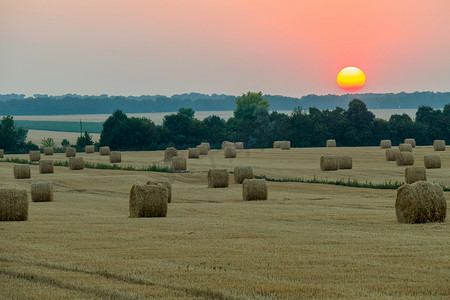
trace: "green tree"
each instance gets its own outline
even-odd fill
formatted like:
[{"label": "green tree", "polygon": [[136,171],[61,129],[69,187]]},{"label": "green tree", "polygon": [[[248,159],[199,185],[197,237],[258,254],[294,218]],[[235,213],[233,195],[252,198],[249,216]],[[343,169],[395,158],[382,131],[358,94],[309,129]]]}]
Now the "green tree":
[{"label": "green tree", "polygon": [[12,116],[4,116],[0,124],[0,148],[4,149],[8,151],[15,151],[19,149],[25,147],[25,142],[28,130],[20,127],[18,128],[15,127],[14,121]]},{"label": "green tree", "polygon": [[262,92],[248,92],[240,97],[236,97],[236,108],[234,111],[234,117],[237,119],[248,118],[252,118],[257,107],[261,107],[268,111],[269,107],[269,102],[263,97]]},{"label": "green tree", "polygon": [[64,139],[61,141],[61,145],[64,149],[65,148],[70,146],[70,142],[66,139]]},{"label": "green tree", "polygon": [[93,145],[92,135],[90,135],[86,130],[85,132],[82,136],[78,137],[76,143],[76,147],[78,150],[82,150],[88,145]]},{"label": "green tree", "polygon": [[55,147],[55,143],[53,138],[44,138],[43,140],[42,138],[41,145],[43,148],[48,147]]}]

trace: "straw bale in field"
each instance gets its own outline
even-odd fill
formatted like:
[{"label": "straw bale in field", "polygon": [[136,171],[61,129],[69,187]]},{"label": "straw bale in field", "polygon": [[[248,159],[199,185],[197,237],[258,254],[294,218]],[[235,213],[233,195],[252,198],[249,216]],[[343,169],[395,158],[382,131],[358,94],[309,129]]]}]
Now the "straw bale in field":
[{"label": "straw bale in field", "polygon": [[334,155],[329,155],[327,156],[322,156],[320,160],[320,169],[323,171],[338,170],[339,165],[338,156]]},{"label": "straw bale in field", "polygon": [[0,149],[0,158],[3,158],[4,156],[4,149]]},{"label": "straw bale in field", "polygon": [[44,155],[49,156],[53,155],[54,153],[54,148],[52,147],[45,147],[44,150]]},{"label": "straw bale in field", "polygon": [[416,142],[414,138],[408,138],[403,141],[405,142],[403,143],[408,144],[406,143],[411,144],[412,148],[415,148],[416,146]]},{"label": "straw bale in field", "polygon": [[184,157],[179,157],[177,156],[172,158],[172,169],[175,171],[184,171],[187,169],[187,165],[186,158]]},{"label": "straw bale in field", "polygon": [[85,146],[85,152],[86,154],[90,154],[95,152],[95,148],[94,145],[89,145]]},{"label": "straw bale in field", "polygon": [[28,219],[28,199],[26,190],[13,188],[0,188],[0,221],[24,221]]},{"label": "straw bale in field", "polygon": [[14,178],[17,179],[22,179],[31,178],[31,174],[30,167],[29,165],[21,164],[18,164],[14,165]]},{"label": "straw bale in field", "polygon": [[39,163],[39,173],[43,174],[50,173],[54,173],[54,164],[52,160],[41,160]]},{"label": "straw bale in field", "polygon": [[199,151],[199,155],[207,155],[209,150],[207,145],[203,144],[198,145],[197,147]]},{"label": "straw bale in field", "polygon": [[397,166],[401,166],[414,165],[414,157],[412,153],[413,152],[399,152],[396,156],[396,162]]},{"label": "straw bale in field", "polygon": [[411,184],[418,181],[426,181],[426,169],[423,167],[406,167],[405,172],[405,181],[407,184]]},{"label": "straw bale in field", "polygon": [[199,158],[200,154],[200,150],[197,148],[189,148],[188,153],[188,158]]},{"label": "straw bale in field", "polygon": [[32,201],[35,202],[44,202],[53,201],[53,187],[51,182],[37,182],[31,184],[31,193]]},{"label": "straw bale in field", "polygon": [[274,141],[273,144],[273,148],[281,148],[281,145],[282,141]]},{"label": "straw bale in field", "polygon": [[395,205],[398,222],[411,224],[415,223],[438,222],[443,222],[446,217],[447,204],[444,195],[442,187],[439,184],[422,181],[411,184],[406,184],[398,188],[396,201]]},{"label": "straw bale in field", "polygon": [[383,149],[388,149],[392,147],[391,140],[381,140],[380,143],[380,148]]},{"label": "straw bale in field", "polygon": [[69,157],[69,169],[72,170],[83,170],[84,168],[84,162],[82,157]]},{"label": "straw bale in field", "polygon": [[110,158],[110,163],[120,163],[121,161],[121,152],[119,151],[110,151],[109,160]]},{"label": "straw bale in field", "polygon": [[399,151],[402,152],[412,152],[412,145],[408,143],[403,143],[405,144],[399,144]]},{"label": "straw bale in field", "polygon": [[254,177],[253,170],[251,166],[238,166],[234,168],[234,182],[237,183],[241,184],[245,179],[253,179]]},{"label": "straw bale in field", "polygon": [[445,151],[445,145],[446,147],[445,140],[434,140],[433,145],[434,151]]},{"label": "straw bale in field", "polygon": [[350,156],[338,156],[338,169],[352,169],[352,157]]},{"label": "straw bale in field", "polygon": [[224,150],[224,157],[227,158],[236,158],[236,148],[233,146],[226,146]]},{"label": "straw bale in field", "polygon": [[171,161],[173,157],[179,156],[178,155],[178,150],[173,147],[167,147],[165,150],[165,156],[164,160],[167,161]]},{"label": "straw bale in field", "polygon": [[72,147],[66,147],[65,152],[65,156],[68,157],[75,157],[76,155],[76,148]]},{"label": "straw bale in field", "polygon": [[167,202],[170,203],[171,203],[172,195],[172,191],[170,182],[163,180],[155,180],[151,181],[147,181],[147,185],[148,184],[152,185],[161,184],[167,188],[168,192],[168,197]]},{"label": "straw bale in field", "polygon": [[326,142],[326,147],[336,147],[336,140],[332,139],[328,139]]},{"label": "straw bale in field", "polygon": [[227,141],[223,141],[221,147],[222,150],[226,148],[224,147],[230,146],[235,147],[235,144],[231,142]]},{"label": "straw bale in field", "polygon": [[282,149],[280,150],[290,150],[291,145],[290,141],[282,141],[281,144],[280,148]]},{"label": "straw bale in field", "polygon": [[229,177],[227,169],[209,169],[207,177],[208,181],[208,188],[215,188],[228,187],[229,183]]},{"label": "straw bale in field", "polygon": [[208,142],[203,142],[199,145],[202,146],[200,145],[205,145],[206,146],[208,151],[210,150],[210,143]]},{"label": "straw bale in field", "polygon": [[110,150],[109,146],[103,146],[99,148],[99,155],[104,156],[109,155],[111,151]]},{"label": "straw bale in field", "polygon": [[137,184],[139,183],[133,185],[130,192],[129,203],[130,218],[149,217],[166,217],[167,213],[168,204],[168,190],[164,185],[160,184]]},{"label": "straw bale in field", "polygon": [[244,143],[242,142],[235,142],[235,145],[236,149],[244,149]]},{"label": "straw bale in field", "polygon": [[424,156],[424,164],[425,168],[429,169],[432,168],[441,168],[441,158],[439,154],[430,154]]},{"label": "straw bale in field", "polygon": [[396,157],[400,152],[400,150],[396,149],[394,149],[390,148],[392,149],[387,149],[386,152],[386,160],[389,161],[396,161]]},{"label": "straw bale in field", "polygon": [[29,151],[29,160],[32,162],[41,160],[40,159],[40,153],[41,155],[40,151],[36,150],[38,151]]},{"label": "straw bale in field", "polygon": [[265,179],[246,179],[243,181],[242,188],[243,200],[245,201],[258,200],[267,200],[268,192],[267,184]]}]

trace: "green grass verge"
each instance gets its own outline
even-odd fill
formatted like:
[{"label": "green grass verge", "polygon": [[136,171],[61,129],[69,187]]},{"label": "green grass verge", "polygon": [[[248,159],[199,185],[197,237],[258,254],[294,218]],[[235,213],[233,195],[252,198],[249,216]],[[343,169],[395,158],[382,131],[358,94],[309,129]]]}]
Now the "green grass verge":
[{"label": "green grass verge", "polygon": [[[51,121],[41,121],[19,120],[15,120],[15,126],[33,130],[59,131],[64,132],[75,132],[80,133],[80,122]],[[83,134],[85,130],[89,133],[101,133],[103,127],[103,123],[99,122],[82,122],[82,126]]]}]

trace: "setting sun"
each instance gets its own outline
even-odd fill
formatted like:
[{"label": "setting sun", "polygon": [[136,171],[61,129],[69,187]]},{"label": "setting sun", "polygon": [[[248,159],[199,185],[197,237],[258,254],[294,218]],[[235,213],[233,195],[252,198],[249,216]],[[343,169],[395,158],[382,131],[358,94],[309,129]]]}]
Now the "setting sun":
[{"label": "setting sun", "polygon": [[343,69],[342,69],[337,76],[337,82],[340,88],[348,92],[355,92],[361,89],[364,85],[366,80],[364,74],[359,68],[355,67],[347,67]]}]

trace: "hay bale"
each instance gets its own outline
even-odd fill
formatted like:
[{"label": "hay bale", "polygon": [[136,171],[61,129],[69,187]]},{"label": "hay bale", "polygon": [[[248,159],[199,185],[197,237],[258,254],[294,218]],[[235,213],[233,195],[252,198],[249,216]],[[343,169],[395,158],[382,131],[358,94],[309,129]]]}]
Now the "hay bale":
[{"label": "hay bale", "polygon": [[230,146],[235,147],[235,144],[231,142],[227,141],[223,141],[221,147],[222,151],[223,149],[224,151],[225,147]]},{"label": "hay bale", "polygon": [[432,168],[441,168],[441,158],[439,154],[430,154],[424,156],[424,164],[425,168],[429,169]]},{"label": "hay bale", "polygon": [[265,179],[246,179],[243,181],[242,188],[243,201],[260,200],[267,200],[268,192],[267,184]]},{"label": "hay bale", "polygon": [[85,152],[86,154],[90,154],[95,152],[95,148],[94,145],[89,145],[85,146]]},{"label": "hay bale", "polygon": [[167,188],[168,192],[168,197],[167,202],[170,203],[171,203],[172,195],[172,191],[170,182],[162,180],[155,180],[153,181],[147,181],[147,184],[152,185],[161,184]]},{"label": "hay bale", "polygon": [[84,168],[84,162],[82,157],[70,157],[69,160],[69,169],[72,170],[83,170]]},{"label": "hay bale", "polygon": [[201,144],[197,146],[197,148],[199,151],[199,155],[207,155],[209,150],[207,145],[203,144]]},{"label": "hay bale", "polygon": [[328,156],[322,156],[320,160],[320,169],[323,171],[338,170],[339,165],[338,156],[334,155],[330,155]]},{"label": "hay bale", "polygon": [[350,156],[338,156],[338,169],[352,169],[352,157]]},{"label": "hay bale", "polygon": [[414,138],[408,138],[404,140],[404,143],[407,144],[411,144],[412,148],[415,148],[416,146],[416,142]]},{"label": "hay bale", "polygon": [[406,167],[405,172],[405,181],[407,184],[411,184],[418,181],[426,181],[426,169],[423,167]]},{"label": "hay bale", "polygon": [[188,158],[196,158],[198,159],[200,155],[200,150],[197,148],[189,148],[188,151]]},{"label": "hay bale", "polygon": [[290,141],[282,141],[281,144],[280,148],[282,149],[280,150],[290,150],[291,145]]},{"label": "hay bale", "polygon": [[445,140],[434,140],[433,145],[434,151],[445,151]]},{"label": "hay bale", "polygon": [[0,149],[0,158],[3,158],[4,156],[4,149]]},{"label": "hay bale", "polygon": [[29,165],[21,164],[15,164],[14,167],[13,172],[14,170],[14,178],[17,179],[24,179],[31,178],[31,174],[30,167]]},{"label": "hay bale", "polygon": [[40,159],[40,151],[29,151],[29,158],[30,162],[39,161]]},{"label": "hay bale", "polygon": [[380,143],[380,148],[383,149],[388,149],[392,147],[391,140],[381,140]]},{"label": "hay bale", "polygon": [[185,171],[187,168],[187,163],[186,158],[182,157],[179,157],[177,156],[172,158],[172,169],[175,171]]},{"label": "hay bale", "polygon": [[39,163],[39,173],[43,174],[54,173],[54,164],[52,160],[41,160]]},{"label": "hay bale", "polygon": [[253,170],[251,166],[241,167],[243,166],[238,166],[234,168],[234,182],[237,183],[241,184],[245,179],[254,179],[254,177]]},{"label": "hay bale", "polygon": [[121,152],[119,151],[111,151],[109,155],[110,163],[120,163],[121,161]]},{"label": "hay bale", "polygon": [[173,157],[179,156],[178,155],[178,150],[173,147],[167,147],[165,150],[165,156],[164,160],[167,161],[171,161]]},{"label": "hay bale", "polygon": [[273,144],[273,148],[278,149],[276,148],[281,148],[282,141],[274,141]]},{"label": "hay bale", "polygon": [[403,143],[405,144],[399,144],[399,151],[402,152],[412,152],[412,145],[408,143]]},{"label": "hay bale", "polygon": [[386,160],[389,161],[396,161],[396,157],[400,152],[400,150],[396,149],[387,149],[386,152]]},{"label": "hay bale", "polygon": [[208,188],[217,188],[228,187],[229,183],[229,175],[227,169],[209,169],[207,176],[208,184]]},{"label": "hay bale", "polygon": [[104,156],[109,155],[111,151],[110,150],[109,146],[102,146],[104,147],[100,147],[99,150],[99,154],[100,156]]},{"label": "hay bale", "polygon": [[336,147],[336,140],[332,139],[330,139],[326,141],[326,147]]},{"label": "hay bale", "polygon": [[244,149],[244,143],[242,142],[235,142],[235,145],[236,149]]},{"label": "hay bale", "polygon": [[226,146],[224,150],[224,157],[227,158],[236,158],[236,148],[233,146]]},{"label": "hay bale", "polygon": [[396,156],[396,162],[397,166],[402,166],[413,165],[414,163],[414,157],[412,153],[413,152],[399,152]]},{"label": "hay bale", "polygon": [[206,146],[208,151],[210,150],[210,143],[207,142],[203,142],[199,145],[202,146],[202,145]]},{"label": "hay bale", "polygon": [[131,218],[148,217],[166,217],[167,214],[168,192],[167,188],[161,184],[134,184],[131,189],[130,193],[129,204],[130,216]]},{"label": "hay bale", "polygon": [[24,221],[28,219],[28,199],[26,190],[21,189],[9,188],[0,188],[0,221]]},{"label": "hay bale", "polygon": [[395,206],[397,218],[399,223],[407,223],[411,224],[415,223],[438,222],[443,222],[446,217],[447,204],[444,195],[442,187],[435,183],[420,181],[412,184],[406,184],[397,189],[397,194]]},{"label": "hay bale", "polygon": [[65,152],[65,156],[68,157],[75,157],[76,155],[76,148],[72,147],[66,147]]},{"label": "hay bale", "polygon": [[52,147],[45,147],[44,150],[44,155],[47,156],[52,156],[54,153],[54,148]]},{"label": "hay bale", "polygon": [[44,202],[53,201],[53,187],[51,182],[37,182],[31,184],[31,193],[32,201],[35,202]]}]

